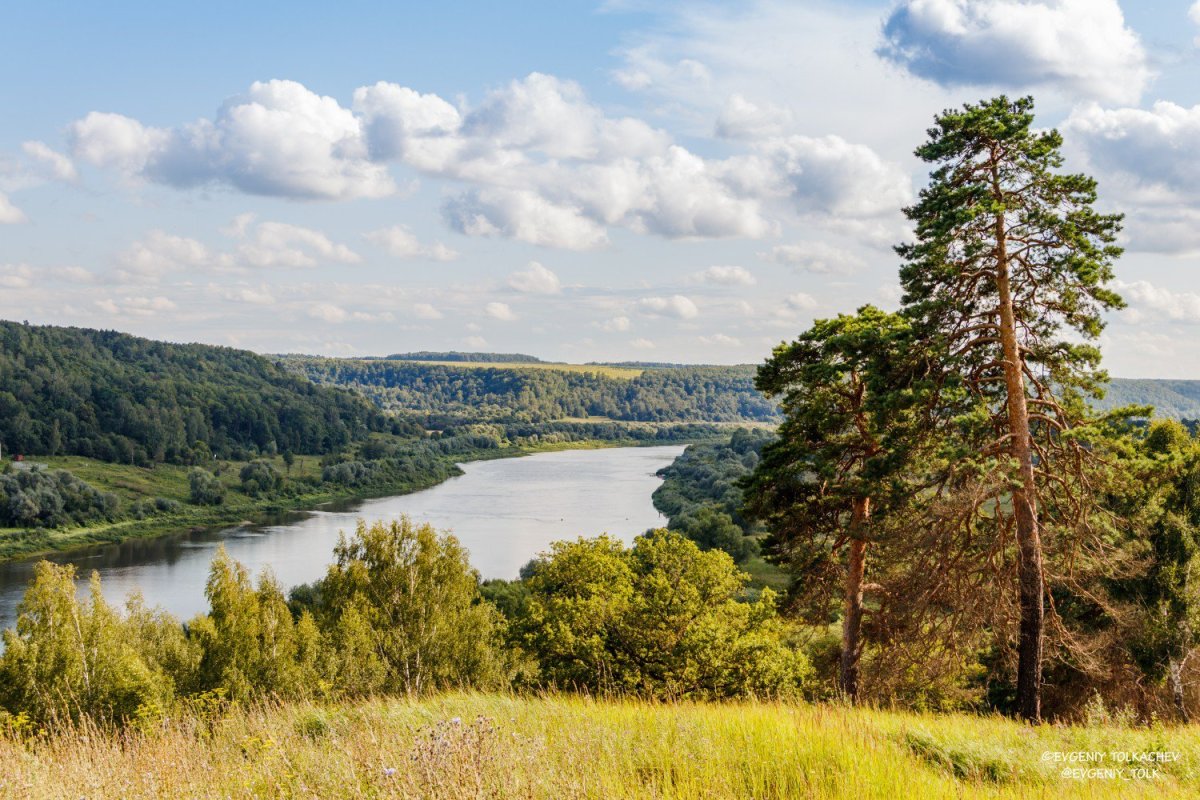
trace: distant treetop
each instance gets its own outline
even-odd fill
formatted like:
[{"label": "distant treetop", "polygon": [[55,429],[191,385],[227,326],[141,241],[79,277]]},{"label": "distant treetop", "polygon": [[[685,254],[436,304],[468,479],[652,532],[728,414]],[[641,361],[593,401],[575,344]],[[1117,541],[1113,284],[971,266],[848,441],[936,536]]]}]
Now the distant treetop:
[{"label": "distant treetop", "polygon": [[402,353],[385,356],[382,360],[433,361],[490,363],[544,363],[540,358],[525,354],[485,353],[477,352],[470,353],[453,351],[448,352],[419,351],[419,352]]}]

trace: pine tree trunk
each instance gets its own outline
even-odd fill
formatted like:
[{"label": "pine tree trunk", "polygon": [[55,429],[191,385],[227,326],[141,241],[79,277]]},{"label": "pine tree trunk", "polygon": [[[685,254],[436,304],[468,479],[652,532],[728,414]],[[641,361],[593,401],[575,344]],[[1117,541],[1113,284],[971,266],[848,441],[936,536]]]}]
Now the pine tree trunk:
[{"label": "pine tree trunk", "polygon": [[1172,658],[1169,662],[1168,679],[1172,693],[1173,701],[1181,721],[1185,723],[1190,723],[1190,716],[1186,708],[1184,690],[1182,679],[1182,664],[1176,659]]},{"label": "pine tree trunk", "polygon": [[1004,215],[1000,214],[996,224],[997,247],[996,281],[999,298],[1000,336],[1004,361],[1010,453],[1019,468],[1019,487],[1013,490],[1012,501],[1016,522],[1020,611],[1017,682],[1017,703],[1019,715],[1028,721],[1040,722],[1040,711],[1044,614],[1044,579],[1037,506],[1037,490],[1033,464],[1029,414],[1026,400],[1022,356],[1019,346],[1009,276]]},{"label": "pine tree trunk", "polygon": [[864,497],[854,499],[849,542],[849,556],[845,584],[845,604],[843,620],[843,637],[839,680],[841,692],[852,702],[856,701],[858,692],[858,669],[861,652],[861,625],[863,610],[863,583],[867,542],[864,537],[870,513],[870,499]]}]

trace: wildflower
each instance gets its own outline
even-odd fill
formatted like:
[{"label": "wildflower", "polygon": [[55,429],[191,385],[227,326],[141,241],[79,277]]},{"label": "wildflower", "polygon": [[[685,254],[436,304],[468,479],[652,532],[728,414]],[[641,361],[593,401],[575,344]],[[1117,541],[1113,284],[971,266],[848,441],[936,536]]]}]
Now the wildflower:
[{"label": "wildflower", "polygon": [[389,777],[393,776],[396,772],[395,768],[388,767],[383,769],[383,774],[384,772],[385,777]]}]

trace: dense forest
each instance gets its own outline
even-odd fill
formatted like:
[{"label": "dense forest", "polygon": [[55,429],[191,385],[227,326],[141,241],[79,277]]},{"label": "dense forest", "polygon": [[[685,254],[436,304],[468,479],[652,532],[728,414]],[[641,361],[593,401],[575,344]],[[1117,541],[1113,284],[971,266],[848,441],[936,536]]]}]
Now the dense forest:
[{"label": "dense forest", "polygon": [[[443,352],[431,351],[418,351],[407,353],[399,353],[386,356],[381,360],[425,361],[440,362],[499,363],[545,363],[540,359],[531,355],[512,353],[492,353],[448,351]],[[362,360],[374,360],[369,356]]]},{"label": "dense forest", "polygon": [[429,428],[441,428],[460,420],[508,422],[535,422],[596,416],[625,421],[674,422],[714,422],[769,421],[776,419],[776,406],[753,388],[753,368],[748,366],[648,369],[633,377],[607,375],[599,366],[595,372],[511,367],[461,367],[401,361],[376,361],[292,358],[285,362],[319,384],[358,389],[388,410],[412,415]]},{"label": "dense forest", "polygon": [[371,431],[421,432],[413,423],[398,423],[346,390],[317,386],[248,351],[197,344],[175,344],[148,340],[116,332],[0,322],[0,440],[6,453],[73,454],[122,463],[187,462],[213,456],[227,458],[246,452],[327,453],[366,437]]}]

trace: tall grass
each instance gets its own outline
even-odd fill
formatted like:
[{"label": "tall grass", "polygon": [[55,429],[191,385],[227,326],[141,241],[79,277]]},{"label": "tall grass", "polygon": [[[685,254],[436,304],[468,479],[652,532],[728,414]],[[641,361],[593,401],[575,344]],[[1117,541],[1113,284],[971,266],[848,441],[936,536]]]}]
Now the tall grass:
[{"label": "tall grass", "polygon": [[[1031,798],[1200,797],[1200,728],[1030,727],[996,718],[847,709],[842,706],[768,703],[654,704],[635,701],[597,701],[576,697],[523,698],[503,695],[453,694],[430,699],[373,701],[357,705],[327,706],[307,704],[235,710],[216,719],[193,716],[150,722],[116,734],[87,725],[46,732],[17,730],[0,737],[0,797],[62,798],[97,797],[315,797],[746,798]],[[1043,752],[1171,751],[1181,760],[1159,766],[1158,778],[1137,780],[1061,778],[1063,764],[1043,760]]]}]

